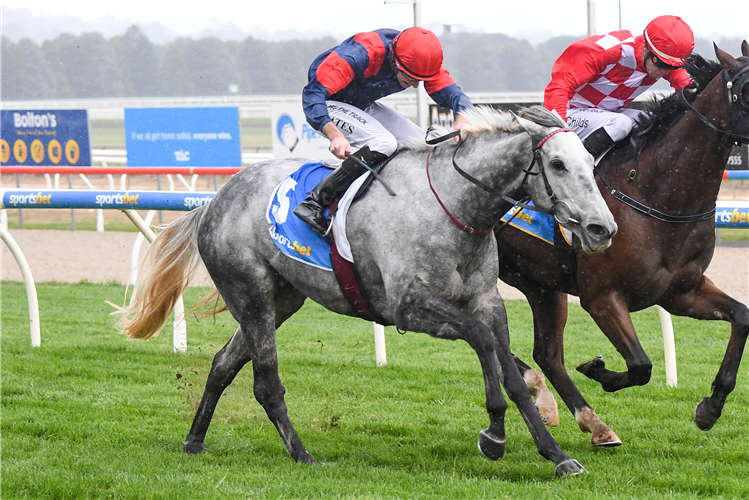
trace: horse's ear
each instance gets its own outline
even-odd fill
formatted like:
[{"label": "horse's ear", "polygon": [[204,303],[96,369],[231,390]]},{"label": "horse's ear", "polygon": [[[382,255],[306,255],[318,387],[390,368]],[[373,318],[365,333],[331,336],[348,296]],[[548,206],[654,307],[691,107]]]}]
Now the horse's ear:
[{"label": "horse's ear", "polygon": [[748,44],[746,40],[743,40],[742,43],[741,48],[743,57],[744,56],[749,57],[749,42]]},{"label": "horse's ear", "polygon": [[[741,64],[737,62],[735,58],[718,47],[717,44],[713,43],[715,52],[717,57],[723,68],[728,71],[734,71],[740,68]],[[742,43],[742,51],[744,50],[744,46]]]},{"label": "horse's ear", "polygon": [[530,120],[521,117],[513,113],[513,117],[517,120],[518,124],[529,134],[534,142],[532,143],[536,144],[544,137],[546,136],[546,129],[540,125]]}]

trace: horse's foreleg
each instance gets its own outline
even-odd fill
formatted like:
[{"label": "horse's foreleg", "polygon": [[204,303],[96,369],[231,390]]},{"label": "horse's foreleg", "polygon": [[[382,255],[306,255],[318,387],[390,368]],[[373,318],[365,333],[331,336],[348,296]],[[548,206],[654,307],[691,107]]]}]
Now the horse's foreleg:
[{"label": "horse's foreleg", "polygon": [[605,391],[612,392],[628,387],[644,385],[650,381],[652,369],[652,364],[639,341],[627,307],[622,297],[613,291],[594,298],[586,307],[589,313],[601,330],[622,356],[627,364],[627,371],[617,372],[606,369],[602,356],[578,366],[577,370],[590,378],[599,382]]},{"label": "horse's foreleg", "polygon": [[484,301],[477,313],[477,318],[489,325],[494,335],[496,342],[496,353],[504,375],[503,384],[509,397],[517,406],[536,444],[538,452],[545,458],[554,462],[557,466],[555,471],[558,476],[579,474],[585,470],[577,461],[564,453],[549,432],[541,418],[533,402],[529,391],[510,350],[509,332],[505,308],[500,296],[498,294]]},{"label": "horse's foreleg", "polygon": [[735,387],[737,374],[749,334],[749,310],[747,306],[730,297],[715,286],[704,274],[700,283],[694,290],[662,305],[671,313],[702,320],[725,320],[731,322],[731,333],[724,357],[718,372],[712,384],[712,395],[703,399],[695,408],[694,419],[698,427],[703,430],[710,430],[720,417],[726,399]]},{"label": "horse's foreleg", "polygon": [[204,452],[204,440],[218,401],[224,391],[232,382],[236,375],[246,363],[250,360],[249,351],[241,341],[242,333],[239,327],[227,344],[215,355],[200,404],[195,416],[189,433],[184,443],[183,448],[186,453],[197,454]]},{"label": "horse's foreleg", "polygon": [[591,433],[591,443],[595,446],[616,446],[621,444],[621,440],[605,423],[601,421],[580,392],[568,374],[564,362],[564,329],[567,321],[568,309],[567,295],[561,292],[546,290],[534,290],[525,292],[534,316],[534,359],[556,390],[574,416],[581,430]]},{"label": "horse's foreleg", "polygon": [[421,280],[417,278],[411,282],[395,312],[395,323],[400,329],[423,332],[437,338],[452,340],[463,339],[475,350],[482,368],[486,395],[486,406],[490,420],[489,428],[480,432],[478,447],[481,453],[492,460],[500,460],[504,454],[506,437],[504,420],[507,404],[502,394],[499,384],[501,374],[495,350],[495,341],[488,327],[441,298]]}]

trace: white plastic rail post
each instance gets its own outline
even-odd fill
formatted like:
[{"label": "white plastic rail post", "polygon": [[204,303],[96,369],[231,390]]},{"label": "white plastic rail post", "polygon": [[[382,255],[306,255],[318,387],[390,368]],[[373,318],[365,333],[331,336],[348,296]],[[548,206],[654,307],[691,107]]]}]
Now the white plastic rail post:
[{"label": "white plastic rail post", "polygon": [[376,362],[377,366],[382,366],[387,363],[386,350],[384,331],[384,326],[377,323],[373,323],[374,331],[375,346]]},{"label": "white plastic rail post", "polygon": [[[186,352],[186,323],[184,313],[184,305],[182,296],[179,296],[174,307],[174,313],[175,317],[173,331],[173,348],[174,352]],[[135,210],[129,209],[123,209],[122,212],[131,220],[151,244],[157,236],[155,234]]]},{"label": "white plastic rail post", "polygon": [[677,387],[677,374],[674,331],[671,316],[666,310],[659,306],[657,306],[663,334],[665,361],[666,379],[668,387]]},{"label": "white plastic rail post", "polygon": [[0,224],[0,237],[10,250],[20,268],[26,289],[29,311],[30,331],[31,343],[32,347],[40,347],[40,326],[38,300],[35,285],[31,271],[27,261],[20,248],[5,227]]}]

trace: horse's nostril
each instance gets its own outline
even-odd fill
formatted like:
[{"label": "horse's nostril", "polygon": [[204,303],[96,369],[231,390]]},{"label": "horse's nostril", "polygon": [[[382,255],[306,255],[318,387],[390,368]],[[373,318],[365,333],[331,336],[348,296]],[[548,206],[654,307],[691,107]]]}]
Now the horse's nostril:
[{"label": "horse's nostril", "polygon": [[604,226],[596,224],[592,224],[588,226],[588,229],[589,233],[597,236],[604,237],[608,236],[609,232]]}]

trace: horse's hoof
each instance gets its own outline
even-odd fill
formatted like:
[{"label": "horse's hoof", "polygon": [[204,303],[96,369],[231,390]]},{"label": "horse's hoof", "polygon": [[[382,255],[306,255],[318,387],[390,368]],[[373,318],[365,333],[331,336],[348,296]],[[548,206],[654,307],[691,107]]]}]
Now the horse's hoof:
[{"label": "horse's hoof", "polygon": [[557,406],[537,406],[537,409],[541,418],[543,422],[546,426],[554,427],[559,426],[560,422],[559,412]]},{"label": "horse's hoof", "polygon": [[575,459],[571,458],[558,464],[555,469],[555,473],[557,477],[574,476],[587,472],[587,470]]},{"label": "horse's hoof", "polygon": [[500,460],[503,456],[505,451],[505,439],[498,438],[487,430],[482,430],[479,437],[478,446],[479,451],[487,458],[494,461]]},{"label": "horse's hoof", "polygon": [[300,453],[298,457],[295,457],[295,461],[298,463],[308,464],[313,465],[317,465],[318,463],[317,462],[311,454],[305,449],[302,453]]},{"label": "horse's hoof", "polygon": [[204,445],[202,441],[187,439],[183,445],[184,452],[188,454],[202,454],[204,451]]},{"label": "horse's hoof", "polygon": [[605,362],[601,354],[592,360],[581,364],[576,368],[577,371],[583,374],[589,378],[596,380],[596,374],[605,368]]},{"label": "horse's hoof", "polygon": [[722,409],[716,408],[708,397],[704,397],[701,401],[695,408],[694,419],[697,426],[704,431],[710,430],[721,416]]},{"label": "horse's hoof", "polygon": [[591,444],[594,446],[603,448],[620,446],[622,442],[614,432],[609,430],[610,432],[598,435],[594,435],[591,439]]}]

